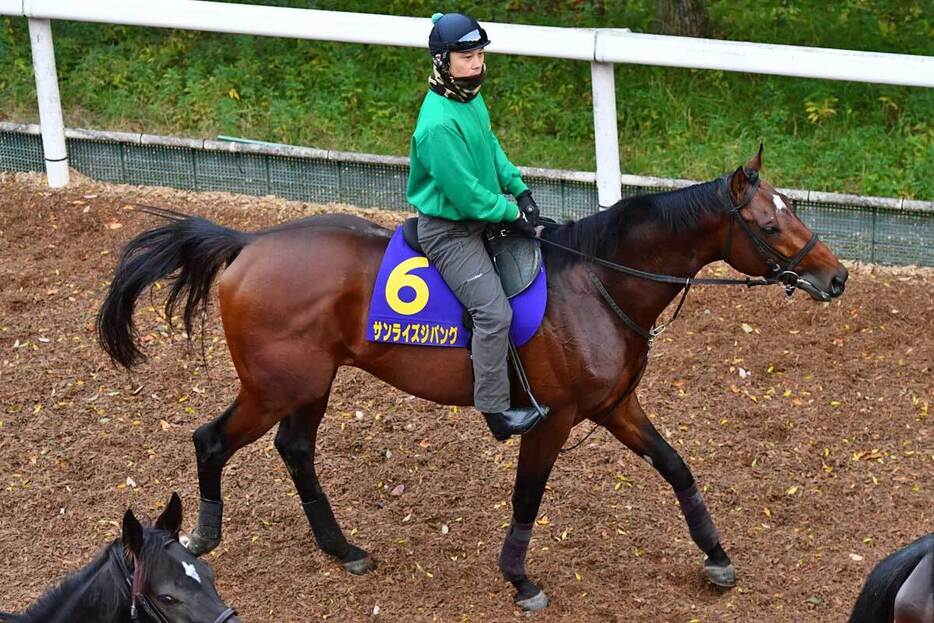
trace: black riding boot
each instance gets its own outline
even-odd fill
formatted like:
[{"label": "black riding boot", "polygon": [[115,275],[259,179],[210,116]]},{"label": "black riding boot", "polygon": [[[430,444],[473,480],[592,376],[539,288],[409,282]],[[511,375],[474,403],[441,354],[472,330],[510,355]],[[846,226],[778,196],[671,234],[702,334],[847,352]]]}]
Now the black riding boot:
[{"label": "black riding boot", "polygon": [[498,441],[504,441],[513,435],[521,435],[531,430],[542,421],[543,421],[549,410],[548,406],[541,405],[541,410],[531,407],[522,407],[510,408],[505,411],[496,413],[483,413],[490,431]]}]

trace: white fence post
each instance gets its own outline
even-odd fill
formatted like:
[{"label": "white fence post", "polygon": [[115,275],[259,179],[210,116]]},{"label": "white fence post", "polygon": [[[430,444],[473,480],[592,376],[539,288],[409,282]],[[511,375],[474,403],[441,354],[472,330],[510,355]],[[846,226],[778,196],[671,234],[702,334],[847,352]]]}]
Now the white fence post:
[{"label": "white fence post", "polygon": [[58,85],[50,20],[29,18],[28,22],[35,76],[43,147],[49,187],[58,188],[66,186],[69,181],[68,159],[66,146],[62,111]]},{"label": "white fence post", "polygon": [[612,63],[592,62],[591,67],[595,142],[596,156],[596,176],[598,192],[598,201],[601,208],[609,207],[621,199],[621,173],[620,169],[615,90],[614,67]]}]

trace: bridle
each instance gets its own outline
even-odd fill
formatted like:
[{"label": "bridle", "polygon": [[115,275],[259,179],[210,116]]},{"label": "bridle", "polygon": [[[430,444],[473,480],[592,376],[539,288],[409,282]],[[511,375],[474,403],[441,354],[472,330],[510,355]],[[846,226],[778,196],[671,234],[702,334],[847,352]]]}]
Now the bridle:
[{"label": "bridle", "polygon": [[647,340],[650,350],[654,341],[678,316],[691,286],[696,285],[737,286],[753,287],[778,284],[784,287],[786,295],[790,297],[798,286],[811,284],[805,280],[794,270],[819,241],[818,235],[814,232],[810,239],[794,257],[789,258],[770,245],[758,235],[740,213],[751,201],[759,187],[760,179],[756,170],[750,170],[747,174],[751,183],[739,205],[734,205],[729,191],[730,175],[721,177],[721,190],[719,194],[728,212],[730,223],[722,255],[723,260],[729,261],[732,245],[734,222],[738,222],[773,274],[764,278],[707,278],[683,277],[653,273],[633,268],[602,258],[592,256],[581,251],[544,238],[537,238],[541,242],[585,259],[588,263],[598,265],[614,271],[654,282],[673,284],[683,287],[683,293],[671,318],[666,322],[646,330],[625,313],[613,299],[602,282],[589,265],[585,266],[590,281],[612,311],[631,329]]},{"label": "bridle", "polygon": [[638,385],[647,366],[649,353],[656,339],[678,316],[692,285],[742,286],[751,287],[780,284],[784,287],[786,296],[790,297],[799,285],[811,285],[796,273],[795,269],[818,242],[818,235],[814,232],[808,241],[794,257],[789,258],[770,245],[758,235],[740,213],[752,200],[760,186],[760,179],[756,170],[744,171],[751,184],[747,188],[742,201],[737,205],[733,204],[729,186],[732,176],[726,175],[721,178],[720,196],[727,209],[730,221],[724,248],[721,254],[723,260],[729,262],[732,245],[734,222],[738,222],[772,273],[769,277],[756,279],[708,278],[681,277],[648,272],[626,266],[601,258],[591,256],[578,250],[544,238],[538,238],[541,242],[582,258],[593,264],[599,265],[614,271],[651,281],[683,286],[683,292],[673,314],[667,322],[654,325],[647,331],[621,309],[589,264],[585,269],[592,284],[608,306],[628,327],[647,341],[647,348],[638,372],[632,378],[624,391],[603,414],[586,435],[572,446],[560,448],[558,453],[566,453],[582,445],[609,417],[618,405],[628,398]]},{"label": "bridle", "polygon": [[728,213],[730,218],[730,222],[724,247],[722,254],[722,258],[729,263],[731,252],[734,224],[738,222],[766,264],[772,272],[775,282],[779,283],[785,287],[786,295],[791,296],[798,285],[803,281],[795,270],[803,259],[813,248],[819,240],[817,233],[813,233],[811,237],[795,256],[789,257],[783,254],[773,247],[753,230],[749,223],[741,216],[740,211],[747,206],[755,195],[760,185],[760,178],[757,171],[751,170],[745,174],[751,183],[739,205],[732,205],[732,198],[728,190],[729,177],[723,178],[727,187],[721,195],[729,198],[730,205]]},{"label": "bridle", "polygon": [[[110,549],[111,556],[121,573],[130,595],[130,619],[135,623],[144,620],[153,621],[157,623],[172,623],[143,590],[143,579],[142,566],[138,559],[134,557],[134,568],[132,572],[128,570],[122,547],[117,545]],[[228,607],[217,616],[212,623],[224,623],[237,614],[234,608]],[[167,547],[175,541],[171,538],[164,540],[163,547]],[[142,613],[146,618],[140,617]]]}]

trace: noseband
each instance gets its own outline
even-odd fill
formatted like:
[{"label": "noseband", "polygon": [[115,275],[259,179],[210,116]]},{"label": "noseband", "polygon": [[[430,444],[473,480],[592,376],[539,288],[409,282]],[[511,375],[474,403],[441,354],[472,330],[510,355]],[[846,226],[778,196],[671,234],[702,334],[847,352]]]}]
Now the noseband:
[{"label": "noseband", "polygon": [[791,296],[796,288],[802,281],[795,269],[817,243],[819,239],[817,234],[813,233],[810,239],[794,257],[788,257],[770,245],[756,233],[750,225],[739,212],[747,206],[755,195],[760,185],[760,179],[757,171],[753,170],[747,174],[752,184],[747,188],[742,201],[739,205],[733,205],[731,193],[729,191],[729,177],[723,177],[725,187],[721,194],[725,202],[729,202],[728,212],[730,219],[729,227],[722,255],[725,262],[730,263],[734,223],[738,222],[745,233],[751,241],[759,254],[773,274],[770,278],[784,286],[787,295]]},{"label": "noseband", "polygon": [[[119,547],[111,547],[111,556],[115,562],[130,592],[130,619],[135,623],[145,620],[161,623],[172,623],[142,589],[143,579],[141,565],[138,559],[134,558],[134,569],[131,573],[127,566],[124,556],[118,551]],[[224,623],[237,614],[235,609],[228,607],[217,616],[213,623]],[[162,547],[167,547],[174,541],[170,539],[166,539]],[[141,612],[146,618],[140,617]]]}]

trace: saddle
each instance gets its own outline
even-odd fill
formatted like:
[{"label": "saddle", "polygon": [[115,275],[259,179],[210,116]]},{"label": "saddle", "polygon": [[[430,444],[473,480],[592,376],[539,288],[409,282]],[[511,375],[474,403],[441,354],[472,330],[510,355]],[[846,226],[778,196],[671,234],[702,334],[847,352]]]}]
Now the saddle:
[{"label": "saddle", "polygon": [[[419,247],[417,240],[416,219],[412,218],[394,231],[386,247],[373,287],[366,327],[366,340],[374,342],[419,346],[468,347],[472,330],[472,322],[463,305]],[[543,319],[547,302],[547,280],[540,250],[536,241],[511,232],[505,225],[493,225],[484,233],[485,243],[502,282],[513,312],[509,335],[516,347],[522,346],[535,335]]]},{"label": "saddle", "polygon": [[[490,223],[485,229],[483,235],[484,243],[502,283],[507,298],[513,298],[527,289],[540,274],[542,263],[542,254],[539,244],[534,240],[524,235],[516,233],[505,223]],[[424,255],[417,234],[417,217],[410,217],[403,223],[403,237],[408,246],[418,253]]]}]

